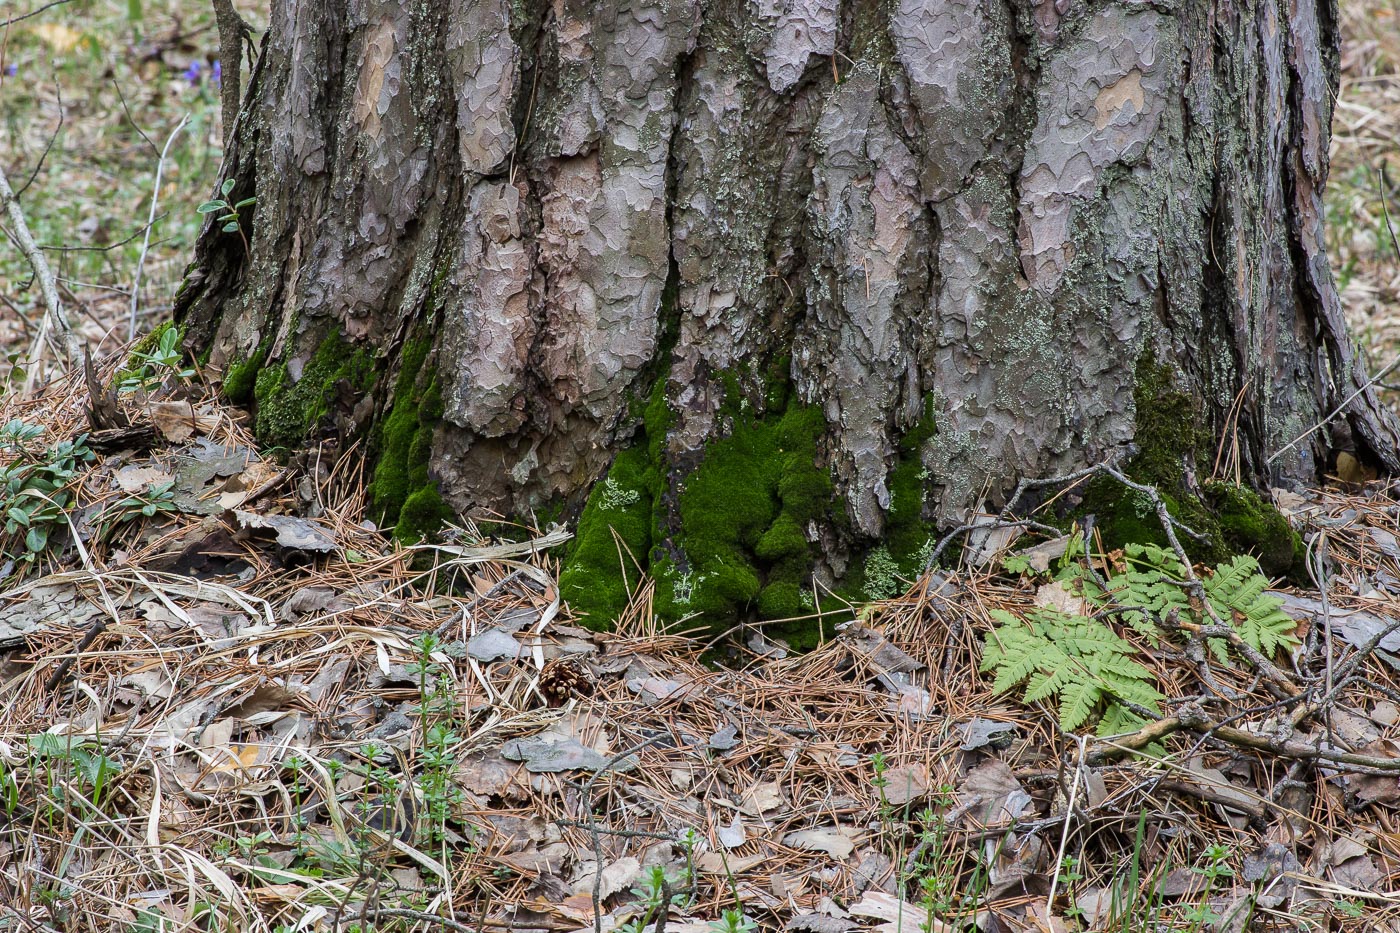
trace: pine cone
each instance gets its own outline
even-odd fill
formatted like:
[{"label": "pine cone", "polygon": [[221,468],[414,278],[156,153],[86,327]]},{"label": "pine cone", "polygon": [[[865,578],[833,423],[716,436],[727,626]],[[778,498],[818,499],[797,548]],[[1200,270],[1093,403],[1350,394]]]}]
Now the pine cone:
[{"label": "pine cone", "polygon": [[571,698],[586,698],[593,694],[594,684],[591,676],[575,658],[561,657],[547,663],[540,674],[538,685],[541,692],[550,707],[562,706]]}]

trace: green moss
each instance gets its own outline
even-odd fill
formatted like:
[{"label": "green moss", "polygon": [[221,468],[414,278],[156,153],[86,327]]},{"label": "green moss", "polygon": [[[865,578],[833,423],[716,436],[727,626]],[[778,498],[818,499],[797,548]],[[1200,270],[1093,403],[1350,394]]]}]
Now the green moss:
[{"label": "green moss", "polygon": [[1304,579],[1297,582],[1306,582],[1305,547],[1301,537],[1278,510],[1251,489],[1230,484],[1217,482],[1205,485],[1203,496],[1215,513],[1224,543],[1231,551],[1251,553],[1257,557],[1264,572],[1271,576],[1301,575]]},{"label": "green moss", "polygon": [[762,617],[772,619],[794,618],[803,615],[805,611],[803,603],[803,590],[798,584],[785,581],[780,581],[766,586],[761,590],[758,600],[758,611]]},{"label": "green moss", "polygon": [[933,398],[925,398],[924,416],[900,439],[898,459],[886,482],[890,495],[890,504],[886,515],[884,543],[867,555],[848,596],[853,599],[882,599],[897,595],[907,581],[916,580],[922,573],[937,528],[926,517],[926,494],[930,478],[922,459],[923,446],[936,434]]},{"label": "green moss", "polygon": [[608,625],[625,606],[638,571],[627,551],[656,579],[655,612],[668,622],[690,617],[719,628],[746,618],[787,618],[811,611],[810,577],[815,557],[805,526],[830,514],[833,486],[826,468],[818,463],[817,443],[827,427],[819,410],[791,402],[787,392],[765,386],[764,402],[783,401],[783,409],[759,414],[745,400],[740,379],[730,374],[717,374],[727,390],[722,409],[732,426],[730,434],[709,444],[696,464],[673,483],[666,475],[665,437],[675,417],[665,402],[665,377],[659,377],[642,412],[640,437],[616,458],[606,477],[589,493],[561,579],[561,592],[574,608],[588,613],[592,625]]},{"label": "green moss", "polygon": [[807,539],[805,525],[830,510],[833,488],[827,469],[818,463],[817,443],[827,427],[819,409],[790,402],[784,412],[759,418],[738,416],[731,435],[711,444],[699,465],[683,482],[678,501],[680,527],[674,539],[688,567],[690,581],[677,600],[674,586],[658,595],[658,604],[668,616],[697,611],[718,625],[756,613],[761,618],[783,618],[801,614],[801,590],[807,585],[816,554]]},{"label": "green moss", "polygon": [[[1302,541],[1279,512],[1251,490],[1222,483],[1209,483],[1200,489],[1189,486],[1188,476],[1209,471],[1212,437],[1195,414],[1201,407],[1190,394],[1179,389],[1171,366],[1160,365],[1149,355],[1139,361],[1134,398],[1137,412],[1135,439],[1140,451],[1124,466],[1128,478],[1155,487],[1171,515],[1202,537],[1196,539],[1177,532],[1182,545],[1194,560],[1215,564],[1238,552],[1255,554],[1268,574],[1289,575],[1302,553]],[[1110,550],[1131,543],[1167,544],[1166,536],[1150,498],[1108,477],[1098,477],[1090,482],[1076,514],[1093,514],[1101,539]]]},{"label": "green moss", "polygon": [[429,469],[434,431],[442,417],[444,408],[436,373],[427,363],[432,345],[428,337],[406,343],[401,355],[401,367],[390,408],[381,418],[370,444],[375,466],[370,486],[371,504],[382,526],[393,526],[395,538],[405,543],[416,543],[439,528],[454,515],[442,498]]},{"label": "green moss", "polygon": [[374,359],[369,350],[351,345],[337,335],[322,341],[304,367],[300,380],[292,381],[286,364],[267,367],[257,373],[253,391],[256,404],[255,433],[263,443],[275,447],[293,448],[305,441],[331,411],[337,387],[344,382],[360,393],[368,392],[374,383]]},{"label": "green moss", "polygon": [[593,487],[577,526],[575,542],[559,579],[561,597],[576,611],[585,615],[585,625],[604,629],[626,607],[630,594],[641,578],[637,565],[646,566],[652,542],[653,514],[660,481],[644,447],[635,446],[618,454],[605,478]]},{"label": "green moss", "polygon": [[401,508],[394,529],[395,538],[406,543],[415,543],[439,530],[445,522],[450,521],[454,516],[453,510],[443,500],[434,483],[422,487],[411,493]]},{"label": "green moss", "polygon": [[257,377],[266,358],[266,346],[259,346],[247,360],[236,360],[229,363],[224,372],[222,388],[225,396],[234,404],[243,404],[252,399]]}]

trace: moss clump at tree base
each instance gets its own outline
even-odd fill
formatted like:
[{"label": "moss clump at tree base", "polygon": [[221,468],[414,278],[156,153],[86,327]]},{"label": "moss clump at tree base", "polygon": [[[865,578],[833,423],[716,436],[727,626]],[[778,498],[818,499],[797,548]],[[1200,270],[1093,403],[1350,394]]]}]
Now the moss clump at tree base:
[{"label": "moss clump at tree base", "polygon": [[1203,499],[1211,508],[1217,521],[1221,537],[1227,550],[1234,553],[1250,553],[1257,557],[1265,574],[1276,577],[1290,577],[1299,582],[1307,582],[1305,545],[1301,537],[1276,508],[1251,489],[1217,481],[1203,487]]},{"label": "moss clump at tree base", "polygon": [[736,380],[722,411],[734,424],[730,434],[709,444],[692,470],[676,479],[673,502],[662,448],[671,417],[664,400],[664,381],[659,381],[645,410],[642,435],[616,458],[608,474],[590,493],[560,579],[561,594],[575,609],[588,614],[590,626],[605,627],[624,609],[642,568],[656,581],[655,612],[665,621],[694,620],[721,628],[746,619],[787,619],[812,613],[815,604],[810,587],[817,552],[808,538],[813,523],[830,519],[834,491],[827,469],[818,463],[817,443],[827,428],[820,411],[766,388],[765,399],[783,404],[781,410],[757,414],[749,410]]},{"label": "moss clump at tree base", "polygon": [[898,458],[887,483],[891,497],[883,540],[853,563],[844,581],[819,602],[812,577],[819,557],[816,531],[823,528],[849,535],[849,521],[844,500],[836,495],[828,468],[821,463],[818,446],[828,427],[820,409],[797,402],[771,364],[764,373],[761,404],[772,406],[757,415],[747,406],[739,378],[720,376],[729,391],[720,412],[733,426],[729,435],[709,443],[694,468],[668,480],[663,442],[671,420],[659,384],[646,407],[642,435],[617,457],[607,476],[591,491],[561,575],[561,595],[595,627],[606,627],[623,611],[643,569],[656,581],[654,612],[667,623],[683,620],[719,630],[747,621],[764,622],[763,632],[802,650],[813,646],[838,623],[851,616],[850,605],[895,595],[920,576],[936,531],[925,516],[927,476],[921,450],[935,431],[931,397],[924,418],[901,438]]},{"label": "moss clump at tree base", "polygon": [[267,347],[261,344],[248,359],[229,361],[223,375],[222,390],[227,398],[235,404],[244,404],[253,398],[257,379],[266,357]]},{"label": "moss clump at tree base", "polygon": [[647,563],[652,541],[653,509],[660,482],[643,446],[634,446],[618,454],[605,478],[594,487],[579,519],[575,541],[559,580],[561,595],[575,611],[582,613],[591,627],[603,627],[623,610],[640,579],[640,571]]},{"label": "moss clump at tree base", "polygon": [[371,439],[370,449],[375,465],[369,491],[372,508],[383,526],[393,526],[395,539],[408,544],[417,543],[440,528],[455,515],[443,499],[429,469],[434,431],[441,420],[444,408],[436,372],[428,363],[431,349],[431,339],[421,338],[405,345],[401,357],[401,367],[390,408],[381,418]]},{"label": "moss clump at tree base", "polygon": [[[1193,397],[1177,387],[1173,370],[1145,355],[1139,362],[1135,392],[1137,453],[1124,467],[1125,476],[1157,490],[1171,516],[1200,536],[1177,535],[1191,559],[1215,565],[1240,552],[1256,555],[1266,573],[1278,577],[1303,573],[1301,538],[1274,507],[1249,488],[1214,481],[1195,488],[1189,481],[1191,474],[1208,471],[1213,439],[1193,414],[1201,408]],[[1104,545],[1111,549],[1131,543],[1167,544],[1166,536],[1150,497],[1106,476],[1095,477],[1089,484],[1075,515],[1092,515]]]}]

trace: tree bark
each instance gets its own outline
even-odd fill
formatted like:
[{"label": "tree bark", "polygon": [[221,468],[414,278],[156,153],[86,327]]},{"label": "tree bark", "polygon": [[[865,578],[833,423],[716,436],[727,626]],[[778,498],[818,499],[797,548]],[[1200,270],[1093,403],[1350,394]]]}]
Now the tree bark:
[{"label": "tree bark", "polygon": [[[450,508],[513,515],[587,505],[571,564],[575,600],[611,612],[634,579],[603,580],[625,551],[659,577],[658,604],[669,614],[783,614],[811,605],[813,592],[852,579],[872,595],[880,573],[912,574],[928,534],[1004,497],[1018,477],[1051,475],[1135,450],[1134,469],[1183,501],[1201,492],[1225,437],[1239,474],[1258,485],[1317,480],[1338,447],[1393,471],[1400,432],[1357,367],[1324,250],[1322,199],[1337,62],[1336,12],[1330,0],[887,0],[549,0],[273,0],[270,27],[223,170],[239,183],[230,200],[257,194],[247,256],[237,238],[206,229],[178,305],[190,346],[204,353],[232,397],[252,403],[261,438],[294,449],[313,436],[364,434],[377,464],[372,494],[388,521],[413,534]],[[1333,425],[1269,464],[1267,459],[1356,393]]]}]

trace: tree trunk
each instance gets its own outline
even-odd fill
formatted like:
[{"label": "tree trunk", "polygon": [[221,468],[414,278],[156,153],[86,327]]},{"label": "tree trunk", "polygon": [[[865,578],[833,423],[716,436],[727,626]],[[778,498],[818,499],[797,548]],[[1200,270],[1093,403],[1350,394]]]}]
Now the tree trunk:
[{"label": "tree trunk", "polygon": [[[1336,12],[1330,0],[857,0],[441,0],[273,0],[271,22],[224,168],[237,184],[230,201],[257,195],[241,237],[207,228],[178,304],[187,335],[234,399],[251,403],[262,440],[296,450],[312,438],[365,436],[374,464],[372,498],[385,520],[412,537],[452,510],[581,518],[563,582],[567,597],[601,617],[618,609],[640,566],[653,571],[662,616],[702,612],[710,621],[800,614],[828,590],[877,596],[918,569],[932,532],[1002,500],[1017,478],[1057,474],[1120,454],[1218,544],[1263,547],[1278,529],[1257,498],[1206,482],[1217,473],[1261,485],[1318,480],[1335,448],[1394,470],[1399,434],[1357,367],[1324,251],[1322,199],[1337,62]],[[1127,535],[1138,507],[1091,491],[1080,506]],[[1270,459],[1344,403],[1344,417]]]}]

